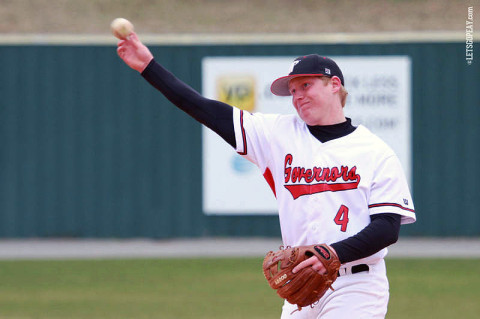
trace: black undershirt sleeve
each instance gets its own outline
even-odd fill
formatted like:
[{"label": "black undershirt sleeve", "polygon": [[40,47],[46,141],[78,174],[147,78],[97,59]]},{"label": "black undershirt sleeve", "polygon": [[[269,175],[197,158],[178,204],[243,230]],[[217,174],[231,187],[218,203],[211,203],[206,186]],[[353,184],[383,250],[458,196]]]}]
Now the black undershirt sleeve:
[{"label": "black undershirt sleeve", "polygon": [[383,213],[379,214],[371,215],[371,223],[361,231],[355,235],[344,240],[331,244],[331,245],[335,250],[342,264],[364,258],[369,256],[394,243],[398,240],[401,222],[401,215],[389,213]]},{"label": "black undershirt sleeve", "polygon": [[153,59],[141,74],[153,87],[160,91],[169,101],[201,123],[215,132],[234,148],[236,148],[236,144],[233,121],[233,107],[219,101],[208,99],[204,97],[176,77]]}]

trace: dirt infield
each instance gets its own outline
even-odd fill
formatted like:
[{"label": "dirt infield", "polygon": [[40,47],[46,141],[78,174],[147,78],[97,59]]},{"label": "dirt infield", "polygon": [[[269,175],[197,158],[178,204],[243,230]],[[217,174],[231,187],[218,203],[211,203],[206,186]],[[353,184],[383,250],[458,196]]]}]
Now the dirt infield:
[{"label": "dirt infield", "polygon": [[[63,239],[41,240],[0,240],[0,259],[4,260],[21,259],[100,259],[123,258],[162,258],[207,257],[256,257],[264,256],[265,252],[278,249],[281,244],[280,239],[270,238],[202,238],[198,239],[160,240],[137,239],[133,240],[71,240]],[[480,258],[480,238],[471,239],[409,238],[401,238],[396,244],[389,248],[388,258]]]}]

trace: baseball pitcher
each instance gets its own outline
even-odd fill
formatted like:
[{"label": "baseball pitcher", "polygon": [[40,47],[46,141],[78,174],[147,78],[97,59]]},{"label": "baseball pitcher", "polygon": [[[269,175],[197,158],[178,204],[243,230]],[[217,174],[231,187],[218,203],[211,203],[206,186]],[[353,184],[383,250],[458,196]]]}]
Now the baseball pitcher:
[{"label": "baseball pitcher", "polygon": [[284,247],[276,252],[268,252],[263,263],[264,274],[270,285],[285,300],[281,318],[316,318],[329,319],[352,318],[384,318],[387,311],[389,288],[384,259],[387,253],[387,247],[397,241],[401,225],[415,222],[416,218],[413,202],[400,162],[390,147],[363,126],[355,126],[344,114],[347,92],[342,71],[332,59],[315,54],[301,56],[294,60],[287,75],[272,82],[271,93],[280,96],[290,96],[296,115],[252,114],[218,101],[207,99],[181,81],[157,62],[146,46],[142,44],[134,32],[127,38],[118,42],[117,53],[126,64],[138,72],[175,105],[218,134],[242,156],[258,166],[277,199],[282,238]]}]

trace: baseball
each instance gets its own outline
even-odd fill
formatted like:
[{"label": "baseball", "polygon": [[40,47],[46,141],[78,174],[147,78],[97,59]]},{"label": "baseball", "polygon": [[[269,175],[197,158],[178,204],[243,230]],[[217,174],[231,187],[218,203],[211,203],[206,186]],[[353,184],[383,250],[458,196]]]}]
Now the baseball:
[{"label": "baseball", "polygon": [[134,29],[133,25],[129,20],[122,18],[115,18],[111,23],[111,30],[114,36],[118,38],[119,39],[124,39],[130,34],[134,31]]}]

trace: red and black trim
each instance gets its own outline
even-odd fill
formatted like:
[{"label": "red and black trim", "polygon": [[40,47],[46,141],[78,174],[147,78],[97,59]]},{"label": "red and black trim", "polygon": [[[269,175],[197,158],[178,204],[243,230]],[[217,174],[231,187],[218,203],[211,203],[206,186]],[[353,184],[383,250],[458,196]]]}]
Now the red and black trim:
[{"label": "red and black trim", "polygon": [[376,204],[372,204],[367,207],[369,208],[386,207],[393,207],[400,208],[400,209],[414,213],[415,213],[415,210],[408,208],[396,203],[378,203]]},{"label": "red and black trim", "polygon": [[244,148],[242,152],[238,152],[239,155],[246,155],[247,153],[247,144],[245,130],[243,120],[244,122],[243,115],[244,110],[240,110],[240,130],[241,128],[243,146]]}]

